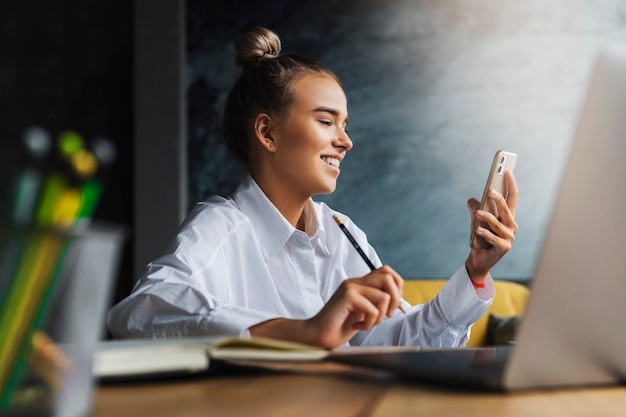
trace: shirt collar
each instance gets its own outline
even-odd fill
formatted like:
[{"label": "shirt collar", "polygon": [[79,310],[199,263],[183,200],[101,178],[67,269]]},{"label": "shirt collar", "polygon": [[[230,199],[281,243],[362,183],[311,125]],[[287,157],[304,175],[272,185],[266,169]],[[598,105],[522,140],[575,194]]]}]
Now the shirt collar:
[{"label": "shirt collar", "polygon": [[319,209],[319,203],[314,203],[312,199],[309,199],[308,206],[315,215],[309,217],[310,222],[314,219],[315,228],[313,237],[311,238],[318,246],[322,254],[326,255],[330,255],[330,252],[326,244],[327,240],[326,237],[325,222],[323,221],[322,214],[323,210]]},{"label": "shirt collar", "polygon": [[[264,258],[268,259],[282,248],[294,233],[302,233],[290,224],[267,197],[252,177],[248,175],[233,194],[232,198],[240,210],[249,218],[258,238]],[[317,232],[322,229],[318,211],[310,198],[305,208],[305,230],[315,238]]]}]

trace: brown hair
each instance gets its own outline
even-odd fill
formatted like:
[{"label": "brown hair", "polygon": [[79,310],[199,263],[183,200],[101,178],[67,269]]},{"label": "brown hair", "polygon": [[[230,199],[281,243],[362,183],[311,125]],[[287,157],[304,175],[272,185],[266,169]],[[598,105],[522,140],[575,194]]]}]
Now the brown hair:
[{"label": "brown hair", "polygon": [[252,134],[254,121],[259,113],[265,113],[280,120],[288,116],[288,110],[295,99],[291,88],[294,82],[302,76],[308,74],[327,75],[340,82],[334,73],[316,61],[296,55],[281,55],[281,41],[275,33],[265,28],[256,27],[236,39],[236,64],[243,68],[243,72],[235,82],[226,100],[222,130],[226,145],[231,153],[242,163],[250,166],[250,138]]}]

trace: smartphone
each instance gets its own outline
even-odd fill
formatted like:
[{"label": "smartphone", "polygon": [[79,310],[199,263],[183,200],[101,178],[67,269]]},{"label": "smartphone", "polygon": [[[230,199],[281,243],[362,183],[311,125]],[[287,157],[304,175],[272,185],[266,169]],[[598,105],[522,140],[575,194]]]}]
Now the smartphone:
[{"label": "smartphone", "polygon": [[[490,188],[500,193],[506,198],[508,194],[506,182],[504,178],[504,174],[507,169],[513,172],[517,162],[517,154],[501,150],[498,150],[494,156],[493,160],[485,186],[481,200],[480,209],[484,211],[488,211],[497,216],[497,209],[494,205],[490,203],[487,195]],[[473,248],[487,248],[491,245],[482,238],[476,234],[476,228],[480,226],[485,227],[482,222],[475,222],[472,228],[470,236],[470,246]]]}]

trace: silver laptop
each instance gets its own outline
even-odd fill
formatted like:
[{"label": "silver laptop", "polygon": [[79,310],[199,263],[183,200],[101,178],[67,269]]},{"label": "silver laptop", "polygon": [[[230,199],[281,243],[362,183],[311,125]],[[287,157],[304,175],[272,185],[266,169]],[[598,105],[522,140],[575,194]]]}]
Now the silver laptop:
[{"label": "silver laptop", "polygon": [[509,390],[618,384],[626,381],[626,328],[623,323],[626,318],[626,211],[626,45],[611,45],[599,54],[589,85],[563,175],[541,254],[531,286],[532,292],[514,345],[490,348],[427,350],[422,351],[338,356],[334,360],[390,370],[409,378],[477,388]]}]

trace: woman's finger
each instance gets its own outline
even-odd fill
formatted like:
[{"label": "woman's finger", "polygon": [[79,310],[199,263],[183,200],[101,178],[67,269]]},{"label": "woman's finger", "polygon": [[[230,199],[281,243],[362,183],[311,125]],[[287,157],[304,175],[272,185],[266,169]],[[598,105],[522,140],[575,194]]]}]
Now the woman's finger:
[{"label": "woman's finger", "polygon": [[363,319],[358,323],[353,323],[361,329],[368,329],[381,322],[388,311],[391,298],[389,294],[376,288],[365,285],[361,285],[356,280],[347,284],[345,289],[344,294],[347,299],[346,301],[350,304],[352,312],[357,312],[362,314]]},{"label": "woman's finger", "polygon": [[390,296],[390,301],[388,310],[385,312],[388,316],[392,316],[399,307],[403,289],[404,281],[400,275],[387,265],[385,265],[362,278],[362,284],[382,291]]},{"label": "woman's finger", "polygon": [[[496,231],[500,230],[504,227],[509,228],[514,235],[517,231],[518,227],[514,219],[514,212],[511,211],[511,207],[509,205],[509,200],[504,198],[502,195],[496,192],[490,192],[490,196],[498,207],[498,215],[495,223],[490,223],[490,227],[492,231]],[[514,197],[515,200],[518,197]]]},{"label": "woman's finger", "polygon": [[519,190],[517,182],[513,174],[509,169],[505,173],[505,179],[507,183],[507,189],[508,193],[506,199],[507,205],[513,217],[515,216],[516,207],[518,202]]}]

